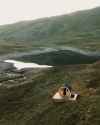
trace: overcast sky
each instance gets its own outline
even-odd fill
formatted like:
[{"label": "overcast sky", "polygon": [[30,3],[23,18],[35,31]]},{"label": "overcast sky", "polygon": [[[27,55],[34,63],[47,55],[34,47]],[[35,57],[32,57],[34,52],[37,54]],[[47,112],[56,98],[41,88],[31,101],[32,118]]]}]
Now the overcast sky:
[{"label": "overcast sky", "polygon": [[0,25],[5,24],[11,23],[23,20],[28,20],[35,19],[43,17],[48,17],[52,16],[65,14],[68,13],[79,10],[88,9],[98,6],[100,6],[100,0],[0,0]]}]

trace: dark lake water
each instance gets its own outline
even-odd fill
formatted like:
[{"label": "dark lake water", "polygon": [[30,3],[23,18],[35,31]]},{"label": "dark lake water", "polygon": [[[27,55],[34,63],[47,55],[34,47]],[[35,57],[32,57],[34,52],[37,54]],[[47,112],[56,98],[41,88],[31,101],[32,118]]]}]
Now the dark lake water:
[{"label": "dark lake water", "polygon": [[68,47],[66,48],[62,47],[64,48],[41,48],[33,51],[29,53],[20,54],[19,56],[14,56],[16,57],[12,58],[20,61],[28,62],[32,62],[40,64],[53,65],[60,65],[75,64],[85,64],[92,63],[96,61],[100,60],[100,53],[98,52],[90,52],[85,51],[75,48]]}]

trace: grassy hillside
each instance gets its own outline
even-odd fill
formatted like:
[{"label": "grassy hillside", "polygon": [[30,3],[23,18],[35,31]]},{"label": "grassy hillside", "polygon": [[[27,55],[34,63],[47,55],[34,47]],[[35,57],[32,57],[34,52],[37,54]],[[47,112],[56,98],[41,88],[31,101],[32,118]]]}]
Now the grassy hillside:
[{"label": "grassy hillside", "polygon": [[[100,7],[91,10],[81,11],[67,15],[60,16],[56,17],[46,18],[33,21],[25,21],[13,24],[8,25],[0,26],[0,54],[6,54],[1,59],[11,58],[16,59],[15,58],[31,62],[36,62],[42,64],[57,65],[50,69],[25,69],[18,71],[14,70],[11,64],[4,63],[0,60],[0,121],[0,125],[100,125],[100,61],[93,64],[85,64],[86,63],[91,63],[95,61],[100,58],[99,56],[89,56],[85,54],[82,54],[82,51],[79,52],[75,51],[59,49],[59,51],[53,51],[55,48],[63,46],[65,47],[68,46],[89,50],[100,51],[100,41],[99,43],[100,35]],[[72,86],[73,90],[80,94],[80,98],[76,102],[72,102],[68,101],[63,103],[54,103],[51,98],[58,88],[63,85],[66,81]],[[37,48],[41,50],[40,54],[35,55],[33,51],[34,56],[27,53],[27,52]],[[53,46],[53,50],[46,53],[42,53],[42,48],[38,47],[52,47],[48,49],[50,50]],[[13,52],[22,52],[25,51],[26,56],[17,53],[14,57]],[[73,64],[78,64],[80,65],[70,65]],[[85,63],[81,65],[80,63]],[[13,53],[9,54],[6,53]]]},{"label": "grassy hillside", "polygon": [[[3,73],[0,73],[0,101],[0,114],[0,125],[54,125],[99,125],[100,123],[100,83],[100,62],[90,65],[63,66],[54,68],[49,70],[23,70],[19,72],[13,71],[7,71]],[[71,81],[68,83],[72,86],[73,90],[74,90],[80,94],[80,99],[75,102],[71,102],[69,101],[65,103],[53,103],[51,99],[52,96],[59,87],[63,85],[63,83],[69,81]]]},{"label": "grassy hillside", "polygon": [[[7,50],[8,52],[15,51],[27,51],[34,48],[34,47],[41,46],[65,46],[79,47],[80,48],[94,50],[100,50],[100,41],[99,43],[100,35],[100,7],[90,10],[76,12],[68,15],[59,16],[55,17],[41,19],[33,21],[25,21],[9,25],[0,26],[0,53],[5,53]],[[2,50],[6,49],[5,50],[5,51]]]}]

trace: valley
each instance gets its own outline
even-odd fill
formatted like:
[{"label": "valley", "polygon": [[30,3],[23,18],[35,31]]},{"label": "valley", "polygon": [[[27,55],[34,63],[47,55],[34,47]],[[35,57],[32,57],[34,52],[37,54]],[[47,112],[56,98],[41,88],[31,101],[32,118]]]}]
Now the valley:
[{"label": "valley", "polygon": [[[77,12],[65,15],[35,20],[18,22],[13,24],[5,25],[0,26],[0,125],[67,125],[100,125],[100,7],[98,7],[93,9],[82,11]],[[65,82],[72,87],[72,89],[80,95],[79,99],[75,102],[69,101],[62,103],[55,103],[52,101],[52,97],[58,89],[60,87],[64,85]]]}]

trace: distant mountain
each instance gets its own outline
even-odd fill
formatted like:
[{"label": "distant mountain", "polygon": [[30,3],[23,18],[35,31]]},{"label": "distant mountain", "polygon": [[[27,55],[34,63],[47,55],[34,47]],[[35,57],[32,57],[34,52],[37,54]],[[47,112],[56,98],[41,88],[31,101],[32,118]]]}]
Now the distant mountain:
[{"label": "distant mountain", "polygon": [[[6,46],[6,48],[15,48],[15,50],[22,50],[23,52],[23,46],[26,51],[29,46],[29,50],[37,46],[68,46],[79,47],[79,48],[95,50],[100,48],[100,41],[99,43],[100,35],[100,7],[89,10],[81,11],[80,11],[66,15],[59,16],[55,17],[39,19],[40,20],[26,21],[20,22],[13,24],[0,26],[0,44],[4,47]],[[7,43],[8,44],[10,45],[7,46]]]}]

